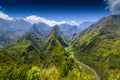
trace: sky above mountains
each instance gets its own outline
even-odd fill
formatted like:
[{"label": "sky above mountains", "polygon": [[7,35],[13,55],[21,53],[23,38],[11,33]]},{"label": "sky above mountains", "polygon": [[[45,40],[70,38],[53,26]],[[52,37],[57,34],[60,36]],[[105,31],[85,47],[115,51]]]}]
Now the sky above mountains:
[{"label": "sky above mountains", "polygon": [[46,21],[49,23],[52,21],[53,24],[57,22],[60,24],[61,23],[69,22],[70,23],[74,24],[78,24],[85,21],[96,21],[102,17],[107,16],[114,13],[119,13],[120,9],[120,0],[0,0],[0,9],[2,12],[3,13],[8,15],[12,17],[13,18],[24,18],[29,21],[33,22]]}]

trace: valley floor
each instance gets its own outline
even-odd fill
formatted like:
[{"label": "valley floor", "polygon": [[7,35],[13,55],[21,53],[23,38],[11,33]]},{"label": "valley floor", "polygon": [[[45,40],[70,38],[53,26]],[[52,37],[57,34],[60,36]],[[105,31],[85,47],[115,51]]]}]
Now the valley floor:
[{"label": "valley floor", "polygon": [[70,53],[71,53],[71,56],[74,60],[79,66],[80,69],[85,70],[86,70],[85,73],[87,71],[92,73],[96,78],[97,80],[101,80],[99,75],[98,74],[94,69],[87,65],[82,62],[79,61],[74,58],[74,52],[69,50],[68,49],[66,46],[65,50]]}]

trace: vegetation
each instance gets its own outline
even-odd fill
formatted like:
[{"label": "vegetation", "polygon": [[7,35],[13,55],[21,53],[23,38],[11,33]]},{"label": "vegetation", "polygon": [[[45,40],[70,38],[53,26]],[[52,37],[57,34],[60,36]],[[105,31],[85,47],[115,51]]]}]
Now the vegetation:
[{"label": "vegetation", "polygon": [[[75,55],[77,59],[89,65],[93,68],[98,72],[102,79],[103,80],[112,80],[112,79],[116,80],[120,79],[119,73],[120,67],[119,63],[120,63],[120,31],[120,26],[119,19],[120,21],[120,16],[110,16],[106,18],[104,18],[102,19],[92,26],[81,33],[80,34],[71,44],[71,46],[75,49],[73,50],[77,52],[76,53]],[[115,76],[116,74],[116,78]]]},{"label": "vegetation", "polygon": [[95,75],[94,77],[93,73],[89,73],[84,67],[80,68],[79,69],[79,65],[72,59],[74,58],[69,57],[70,55],[70,53],[65,51],[65,48],[66,44],[64,39],[61,35],[58,27],[55,27],[49,35],[47,39],[46,39],[42,36],[40,36],[41,32],[40,34],[38,30],[36,33],[36,30],[28,32],[21,37],[16,43],[7,47],[5,51],[7,52],[0,51],[0,80],[87,80],[96,80]]},{"label": "vegetation", "polygon": [[[21,37],[17,40],[17,42],[8,46],[3,49],[5,51],[0,51],[0,80],[96,80],[96,76],[93,70],[90,70],[93,68],[97,72],[100,76],[102,80],[119,80],[120,78],[120,29],[120,25],[119,20],[120,22],[120,16],[111,16],[102,19],[95,24],[93,25],[89,28],[80,33],[71,43],[68,49],[65,48],[69,46],[66,43],[66,41],[62,35],[60,31],[58,26],[56,26],[50,31],[52,32],[45,32],[38,26],[34,24],[32,28]],[[91,69],[85,66],[88,65],[92,67]],[[71,53],[73,51],[74,55]],[[81,63],[79,62],[77,61],[81,61]]]},{"label": "vegetation", "polygon": [[10,56],[5,52],[1,51],[0,54],[0,80],[24,80],[22,79],[27,80],[72,80],[70,79],[75,80],[96,80],[94,76],[93,75],[89,75],[81,70],[79,69],[77,64],[74,64],[74,61],[71,59],[70,59],[66,61],[65,60],[63,64],[62,62],[62,65],[58,67],[56,66],[54,66],[50,68],[51,67],[47,68],[44,68],[40,66],[36,65],[29,64],[25,64],[17,62],[17,60],[16,60]]}]

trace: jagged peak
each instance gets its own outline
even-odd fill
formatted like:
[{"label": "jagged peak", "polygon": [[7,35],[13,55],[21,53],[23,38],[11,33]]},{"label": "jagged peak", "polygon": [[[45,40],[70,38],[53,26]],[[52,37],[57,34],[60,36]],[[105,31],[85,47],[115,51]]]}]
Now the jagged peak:
[{"label": "jagged peak", "polygon": [[62,36],[61,32],[58,25],[55,25],[51,31],[50,35],[59,36],[57,35]]},{"label": "jagged peak", "polygon": [[60,32],[59,26],[57,25],[55,25],[52,30],[53,31],[59,31]]},{"label": "jagged peak", "polygon": [[50,32],[47,42],[47,45],[51,40],[56,39],[64,46],[68,46],[67,45],[65,41],[63,36],[62,35],[58,25],[56,25],[56,27],[55,25],[51,31],[51,34]]}]

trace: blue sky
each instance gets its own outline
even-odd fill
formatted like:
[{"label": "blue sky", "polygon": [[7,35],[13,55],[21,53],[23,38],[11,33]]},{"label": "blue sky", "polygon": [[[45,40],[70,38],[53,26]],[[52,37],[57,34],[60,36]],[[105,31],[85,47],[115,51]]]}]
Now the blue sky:
[{"label": "blue sky", "polygon": [[96,21],[105,16],[109,16],[110,14],[109,10],[107,9],[106,11],[106,4],[102,1],[104,0],[0,0],[0,4],[1,8],[0,6],[1,11],[10,16],[16,18],[24,18],[28,16],[35,15],[49,20],[62,21],[77,21],[75,22],[80,23],[86,21]]}]

